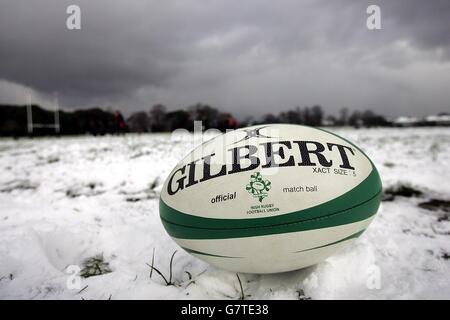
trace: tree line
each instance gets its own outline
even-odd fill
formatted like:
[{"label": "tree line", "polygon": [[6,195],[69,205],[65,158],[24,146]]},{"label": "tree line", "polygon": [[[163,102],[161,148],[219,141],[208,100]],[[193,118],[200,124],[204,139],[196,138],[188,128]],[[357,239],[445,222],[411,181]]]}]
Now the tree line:
[{"label": "tree line", "polygon": [[384,116],[377,114],[370,110],[362,111],[363,112],[357,110],[350,113],[347,107],[340,109],[338,116],[328,115],[326,116],[323,111],[321,106],[316,105],[310,108],[306,106],[302,108],[297,107],[287,111],[281,111],[278,115],[268,114],[264,115],[260,123],[280,123],[301,124],[311,126],[342,126],[365,127],[390,126],[391,124]]},{"label": "tree line", "polygon": [[142,111],[134,113],[125,120],[131,132],[166,132],[181,128],[191,131],[194,129],[194,121],[201,121],[204,129],[214,128],[223,131],[227,129],[234,129],[238,128],[238,122],[231,113],[226,112],[222,112],[215,108],[207,104],[198,103],[185,109],[172,111],[169,112],[165,106],[161,104],[154,105],[148,112]]},{"label": "tree line", "polygon": [[[65,135],[86,134],[98,135],[131,132],[168,132],[181,128],[191,131],[194,129],[194,121],[201,121],[204,130],[214,128],[224,131],[228,129],[234,129],[251,125],[273,123],[281,123],[300,124],[312,126],[347,126],[362,127],[385,126],[392,124],[383,117],[369,110],[351,112],[346,108],[342,108],[337,116],[326,115],[320,105],[315,105],[311,107],[297,107],[282,111],[277,114],[267,114],[258,119],[249,117],[239,122],[230,112],[224,112],[207,104],[198,103],[183,109],[170,111],[162,104],[153,105],[148,111],[137,111],[126,118],[118,111],[95,108],[71,111],[59,110],[60,128],[59,134]],[[0,136],[24,136],[29,135],[27,128],[27,115],[26,106],[8,105],[0,105]],[[53,123],[54,113],[37,105],[32,105],[33,123]],[[33,131],[33,135],[51,135],[56,133],[53,128],[40,128]]]},{"label": "tree line", "polygon": [[296,107],[292,109],[281,112],[275,115],[271,113],[265,115],[260,119],[256,119],[249,117],[239,122],[229,113],[223,113],[210,106],[199,103],[189,107],[185,110],[179,110],[168,112],[165,106],[160,104],[153,106],[149,112],[142,111],[134,113],[127,119],[127,123],[132,131],[137,132],[147,132],[170,131],[179,128],[183,128],[189,130],[193,130],[193,121],[202,121],[203,129],[216,128],[222,131],[226,129],[234,129],[238,127],[242,127],[259,124],[278,123],[300,124],[311,126],[342,126],[365,127],[390,126],[391,124],[384,116],[377,114],[370,110],[349,112],[348,108],[342,108],[339,112],[338,116],[326,115],[320,105],[315,105],[311,107]]}]

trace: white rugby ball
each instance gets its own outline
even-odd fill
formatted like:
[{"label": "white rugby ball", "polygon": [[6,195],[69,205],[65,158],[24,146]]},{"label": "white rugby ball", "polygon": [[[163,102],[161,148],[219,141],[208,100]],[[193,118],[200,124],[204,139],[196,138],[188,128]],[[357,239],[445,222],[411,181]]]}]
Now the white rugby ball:
[{"label": "white rugby ball", "polygon": [[367,228],[379,208],[382,188],[378,172],[371,160],[354,144],[328,131],[300,125],[274,124],[249,127],[225,133],[202,144],[182,160],[169,175],[161,191],[160,204],[160,217],[167,232],[183,249],[195,256],[215,266],[232,271],[251,273],[271,273],[289,271],[309,266],[322,261],[357,237]]}]

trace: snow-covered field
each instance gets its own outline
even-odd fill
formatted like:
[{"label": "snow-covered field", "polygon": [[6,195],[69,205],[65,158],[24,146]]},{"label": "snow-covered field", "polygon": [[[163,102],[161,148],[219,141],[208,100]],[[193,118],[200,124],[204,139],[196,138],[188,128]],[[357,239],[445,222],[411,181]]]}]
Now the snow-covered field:
[{"label": "snow-covered field", "polygon": [[[148,135],[0,140],[0,299],[239,299],[242,295],[237,274],[211,267],[180,249],[165,232],[159,219],[158,198],[165,177],[176,163],[191,149],[192,145],[184,140],[171,139],[169,135]],[[412,192],[412,197],[386,195],[379,214],[366,232],[351,245],[317,266],[284,274],[262,275],[239,274],[246,299],[369,299],[450,298],[450,215],[448,204],[428,201],[433,199],[450,200],[450,128],[418,128],[412,129],[338,129],[334,131],[360,145],[374,161],[380,172],[385,190]],[[154,251],[154,266],[169,279],[169,263],[174,250],[172,285],[166,286],[164,279],[154,271],[150,278],[150,265]],[[102,275],[79,277],[97,273]],[[423,193],[419,196],[412,189]]]}]

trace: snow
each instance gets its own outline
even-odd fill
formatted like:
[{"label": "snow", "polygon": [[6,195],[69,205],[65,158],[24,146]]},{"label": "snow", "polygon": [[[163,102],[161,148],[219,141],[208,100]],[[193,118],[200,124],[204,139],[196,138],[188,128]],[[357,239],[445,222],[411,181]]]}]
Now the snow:
[{"label": "snow", "polygon": [[419,119],[415,117],[410,117],[400,116],[402,117],[398,117],[394,122],[395,124],[404,125],[410,125],[415,124],[419,122]]},{"label": "snow", "polygon": [[[0,295],[0,299],[236,299],[242,295],[236,274],[212,267],[181,250],[164,231],[158,215],[158,198],[163,181],[173,167],[193,146],[187,135],[172,140],[169,134],[0,140]],[[281,274],[263,275],[239,274],[246,299],[296,299],[300,298],[325,299],[389,299],[450,298],[450,222],[442,211],[431,211],[418,207],[419,203],[433,198],[450,200],[450,169],[450,128],[390,128],[386,129],[332,129],[337,133],[353,141],[364,149],[378,167],[385,187],[405,184],[424,192],[422,197],[397,197],[392,201],[383,202],[380,212],[368,230],[352,244],[318,265],[301,270]],[[77,277],[85,259],[101,255],[113,272],[87,278]],[[172,285],[168,286],[154,270],[150,279],[150,266],[154,249],[154,266],[168,278],[170,258],[174,252]]]},{"label": "snow", "polygon": [[426,121],[430,123],[434,123],[450,125],[450,115],[446,114],[442,114],[440,115],[430,115],[426,117],[425,118]]}]

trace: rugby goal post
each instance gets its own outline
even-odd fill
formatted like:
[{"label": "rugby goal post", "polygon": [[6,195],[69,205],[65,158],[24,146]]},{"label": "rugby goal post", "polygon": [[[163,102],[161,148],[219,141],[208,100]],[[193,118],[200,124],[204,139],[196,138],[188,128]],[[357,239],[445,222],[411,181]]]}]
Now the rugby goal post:
[{"label": "rugby goal post", "polygon": [[28,91],[27,94],[27,102],[26,106],[27,112],[27,129],[29,134],[33,134],[34,128],[54,128],[56,134],[60,133],[59,109],[59,105],[58,96],[55,92],[54,97],[54,102],[53,109],[54,117],[54,122],[53,124],[49,123],[34,123],[33,121],[32,108],[31,95]]}]

